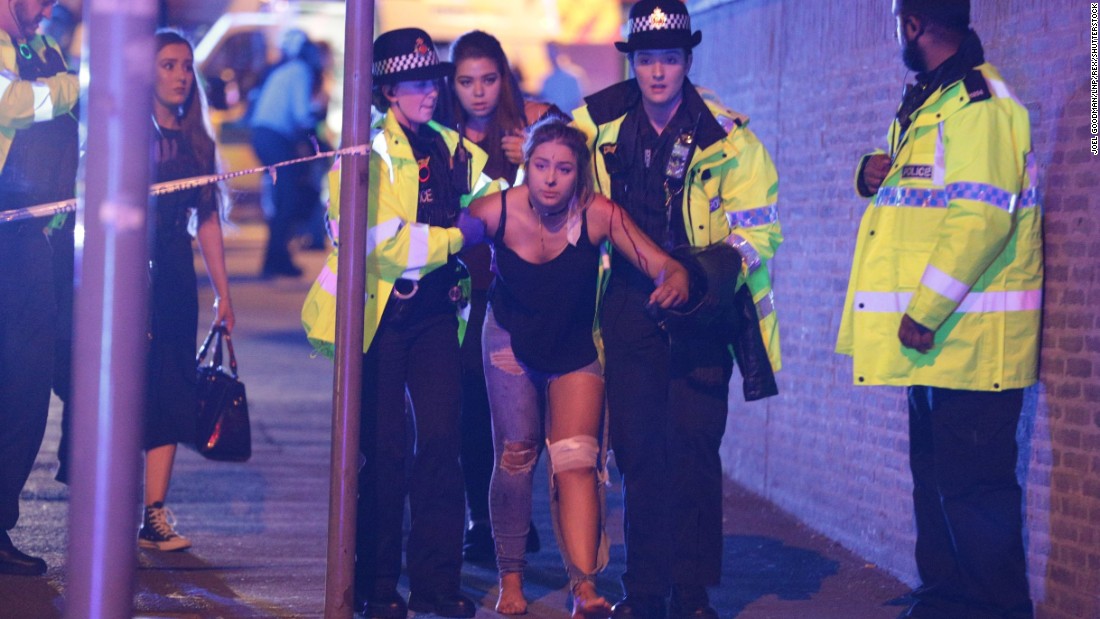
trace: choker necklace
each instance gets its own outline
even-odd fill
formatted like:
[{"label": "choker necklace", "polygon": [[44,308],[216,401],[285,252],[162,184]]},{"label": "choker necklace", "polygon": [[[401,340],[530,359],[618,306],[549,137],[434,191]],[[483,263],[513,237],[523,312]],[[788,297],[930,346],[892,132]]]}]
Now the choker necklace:
[{"label": "choker necklace", "polygon": [[18,45],[18,49],[21,55],[26,59],[31,60],[33,53],[30,47],[27,43],[23,42]]},{"label": "choker necklace", "polygon": [[536,207],[534,205],[529,196],[528,198],[529,207],[536,213],[540,220],[544,218],[554,217],[566,212],[570,208],[570,204],[567,204],[559,210],[550,212],[543,213]]},{"label": "choker necklace", "polygon": [[543,228],[543,219],[547,217],[554,217],[562,214],[569,210],[571,204],[568,204],[564,207],[556,211],[544,214],[539,211],[534,205],[529,196],[528,197],[528,202],[529,206],[536,215],[539,233],[540,247],[544,256],[546,255],[545,242]]}]

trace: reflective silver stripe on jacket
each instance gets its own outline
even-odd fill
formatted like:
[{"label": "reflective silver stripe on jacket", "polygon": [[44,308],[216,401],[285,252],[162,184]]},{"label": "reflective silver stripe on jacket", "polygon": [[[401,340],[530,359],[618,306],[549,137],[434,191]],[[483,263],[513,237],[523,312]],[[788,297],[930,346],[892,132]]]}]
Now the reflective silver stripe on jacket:
[{"label": "reflective silver stripe on jacket", "polygon": [[[973,313],[1027,311],[1037,311],[1041,309],[1042,301],[1042,290],[1028,290],[1027,291],[971,292],[964,297],[955,311],[957,313]],[[868,313],[905,313],[913,296],[912,292],[873,292],[861,291],[854,294],[853,311]]]},{"label": "reflective silver stripe on jacket", "polygon": [[49,86],[43,82],[33,81],[31,85],[34,103],[34,122],[42,122],[52,120],[54,116],[52,99]]},{"label": "reflective silver stripe on jacket", "polygon": [[742,237],[736,234],[730,234],[726,239],[726,243],[737,250],[747,268],[749,273],[753,272],[761,266],[762,262],[758,253],[748,241]]},{"label": "reflective silver stripe on jacket", "polygon": [[1027,189],[1017,196],[995,186],[981,183],[960,182],[950,184],[944,189],[928,189],[908,187],[881,187],[875,196],[875,207],[932,208],[946,208],[951,199],[963,199],[979,201],[994,207],[1011,213],[1017,208],[1030,208],[1038,205],[1038,190],[1033,187]]},{"label": "reflective silver stripe on jacket", "polygon": [[758,320],[763,320],[774,312],[774,294],[772,290],[769,290],[765,297],[764,297],[755,303],[758,317]]},{"label": "reflective silver stripe on jacket", "polygon": [[941,295],[957,303],[961,302],[970,290],[970,286],[963,282],[958,280],[930,264],[926,268],[921,280],[921,284]]}]

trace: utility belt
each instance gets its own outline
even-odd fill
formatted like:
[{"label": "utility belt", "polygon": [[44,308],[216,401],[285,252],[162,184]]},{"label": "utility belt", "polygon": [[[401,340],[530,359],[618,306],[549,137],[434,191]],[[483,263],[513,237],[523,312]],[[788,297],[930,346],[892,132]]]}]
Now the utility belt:
[{"label": "utility belt", "polygon": [[469,274],[464,264],[453,256],[448,263],[429,273],[419,280],[401,279],[396,280],[381,320],[383,324],[394,326],[402,326],[410,324],[418,320],[444,314],[453,314],[469,304]]}]

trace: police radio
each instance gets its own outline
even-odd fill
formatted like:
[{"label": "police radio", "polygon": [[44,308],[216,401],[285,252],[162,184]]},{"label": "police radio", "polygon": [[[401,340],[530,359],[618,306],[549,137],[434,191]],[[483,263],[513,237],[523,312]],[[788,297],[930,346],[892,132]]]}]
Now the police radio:
[{"label": "police radio", "polygon": [[464,139],[460,139],[454,152],[451,163],[451,184],[455,191],[460,195],[470,194],[472,190],[472,156],[468,149],[464,146]]},{"label": "police radio", "polygon": [[694,146],[694,139],[701,117],[700,113],[691,129],[683,129],[672,147],[664,173],[666,178],[665,184],[667,192],[676,193],[682,188],[687,169],[690,163]]},{"label": "police radio", "polygon": [[686,173],[691,154],[694,138],[694,131],[684,131],[678,138],[674,144],[664,173],[667,179],[682,182]]}]

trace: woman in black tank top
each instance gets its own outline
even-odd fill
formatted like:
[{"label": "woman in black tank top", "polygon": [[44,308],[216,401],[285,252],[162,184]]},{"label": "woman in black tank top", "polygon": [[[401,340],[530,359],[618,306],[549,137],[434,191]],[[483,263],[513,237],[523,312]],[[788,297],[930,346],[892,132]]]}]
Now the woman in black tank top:
[{"label": "woman in black tank top", "polygon": [[[510,186],[515,184],[522,159],[522,137],[527,127],[546,115],[567,116],[553,105],[525,99],[501,43],[491,34],[474,30],[457,37],[449,50],[455,67],[454,79],[449,81],[452,96],[451,117],[447,123],[484,150],[488,157],[483,173],[490,179],[503,179]],[[494,466],[490,410],[481,355],[481,329],[487,306],[488,287],[492,279],[489,246],[478,244],[463,250],[460,257],[470,273],[469,315],[466,334],[461,347],[463,400],[461,457],[470,522],[465,535],[464,556],[470,562],[494,560],[496,556],[488,512],[489,486]],[[539,549],[538,535],[532,525],[527,544],[528,552]]]},{"label": "woman in black tank top", "polygon": [[483,221],[492,240],[494,276],[483,333],[482,347],[493,422],[496,463],[490,489],[490,513],[498,554],[501,593],[496,608],[501,614],[523,614],[528,606],[523,593],[524,546],[531,509],[531,478],[543,444],[548,445],[552,478],[552,514],[573,593],[573,617],[609,617],[611,605],[595,591],[594,575],[607,565],[607,538],[603,535],[601,482],[605,467],[599,442],[604,384],[593,337],[600,259],[599,245],[609,240],[635,266],[655,280],[657,287],[648,301],[665,309],[679,305],[688,298],[688,273],[640,231],[621,208],[593,191],[589,153],[584,135],[559,119],[549,118],[533,126],[524,148],[526,184],[471,203],[470,213]]}]

